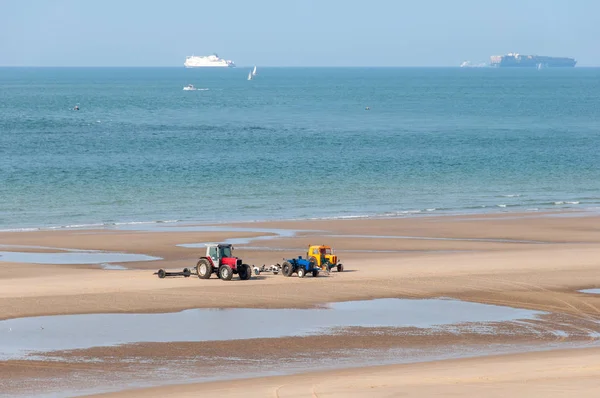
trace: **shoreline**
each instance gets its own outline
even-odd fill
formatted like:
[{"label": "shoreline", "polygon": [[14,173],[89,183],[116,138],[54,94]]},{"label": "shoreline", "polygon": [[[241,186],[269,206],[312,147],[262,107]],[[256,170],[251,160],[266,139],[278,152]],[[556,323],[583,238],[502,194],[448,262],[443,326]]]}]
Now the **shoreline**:
[{"label": "shoreline", "polygon": [[327,217],[303,218],[291,218],[237,219],[217,221],[203,220],[183,220],[177,219],[98,222],[63,224],[50,224],[38,226],[0,226],[0,233],[19,232],[101,229],[106,230],[116,230],[120,228],[150,225],[201,225],[212,226],[242,224],[284,223],[320,221],[367,220],[388,220],[433,217],[445,217],[502,216],[511,215],[517,217],[542,217],[562,214],[576,216],[595,216],[600,215],[600,204],[590,204],[594,206],[582,207],[521,209],[511,211],[504,207],[490,208],[483,212],[484,207],[477,206],[469,209],[474,211],[436,209],[430,210],[412,210],[402,211],[397,214],[388,214],[343,215]]}]

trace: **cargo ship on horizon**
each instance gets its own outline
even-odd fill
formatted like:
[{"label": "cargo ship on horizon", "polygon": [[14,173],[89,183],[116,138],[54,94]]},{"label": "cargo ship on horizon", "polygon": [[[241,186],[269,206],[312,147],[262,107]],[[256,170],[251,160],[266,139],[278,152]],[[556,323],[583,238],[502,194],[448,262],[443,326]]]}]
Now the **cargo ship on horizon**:
[{"label": "cargo ship on horizon", "polygon": [[535,67],[539,68],[552,67],[574,67],[577,62],[575,59],[566,57],[556,57],[532,55],[524,55],[516,53],[511,53],[501,56],[490,56],[490,66],[495,67]]}]

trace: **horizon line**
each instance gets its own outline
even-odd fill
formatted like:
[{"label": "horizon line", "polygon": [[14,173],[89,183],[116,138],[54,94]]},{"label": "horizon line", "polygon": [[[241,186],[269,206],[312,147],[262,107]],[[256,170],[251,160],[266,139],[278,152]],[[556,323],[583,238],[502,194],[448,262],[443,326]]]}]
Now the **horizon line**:
[{"label": "horizon line", "polygon": [[[250,65],[241,65],[233,67],[206,67],[188,68],[181,66],[167,65],[169,66],[151,65],[0,65],[0,68],[152,68],[203,69],[216,70],[233,69],[252,68],[255,66],[263,68],[449,68],[472,69],[512,69],[510,68],[500,68],[488,66],[466,67],[462,67],[459,65],[419,65],[410,66],[402,65],[358,65],[354,66],[350,65],[289,65],[285,66],[252,64]],[[556,67],[550,69],[564,69],[587,68],[599,68],[600,65],[577,65],[573,67]],[[527,68],[514,68],[517,69],[529,69]]]}]

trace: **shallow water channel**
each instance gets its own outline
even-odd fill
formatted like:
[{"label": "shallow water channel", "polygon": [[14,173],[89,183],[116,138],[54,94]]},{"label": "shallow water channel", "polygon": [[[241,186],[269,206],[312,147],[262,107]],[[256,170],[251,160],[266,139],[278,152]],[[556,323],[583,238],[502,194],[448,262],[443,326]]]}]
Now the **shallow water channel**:
[{"label": "shallow water channel", "polygon": [[287,336],[305,336],[315,334],[328,333],[332,329],[350,327],[406,327],[429,328],[454,324],[500,322],[534,318],[544,312],[444,299],[379,299],[375,300],[340,302],[313,309],[256,309],[242,308],[220,309],[195,309],[172,313],[150,314],[92,314],[49,316],[18,318],[0,321],[0,359],[21,358],[30,353],[84,348],[142,342],[189,342],[260,338],[275,338]]},{"label": "shallow water channel", "polygon": [[136,254],[112,252],[70,250],[66,252],[24,252],[0,251],[0,261],[20,263],[45,264],[55,264],[59,265],[78,264],[96,264],[105,263],[128,262],[150,261],[161,260],[161,258],[140,254]]},{"label": "shallow water channel", "polygon": [[600,288],[592,288],[590,289],[586,289],[580,290],[580,292],[590,294],[600,294]]}]

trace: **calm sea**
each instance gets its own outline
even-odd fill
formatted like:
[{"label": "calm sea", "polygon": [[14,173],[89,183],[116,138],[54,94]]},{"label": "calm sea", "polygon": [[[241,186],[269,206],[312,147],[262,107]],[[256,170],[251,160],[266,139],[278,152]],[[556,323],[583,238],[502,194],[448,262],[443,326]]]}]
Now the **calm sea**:
[{"label": "calm sea", "polygon": [[[171,68],[0,68],[0,229],[174,220],[215,221],[380,216],[545,209],[600,207],[600,69],[539,70],[400,68],[259,68],[256,80],[246,81],[249,67],[223,70]],[[197,86],[197,91],[181,90],[187,83]]]}]

